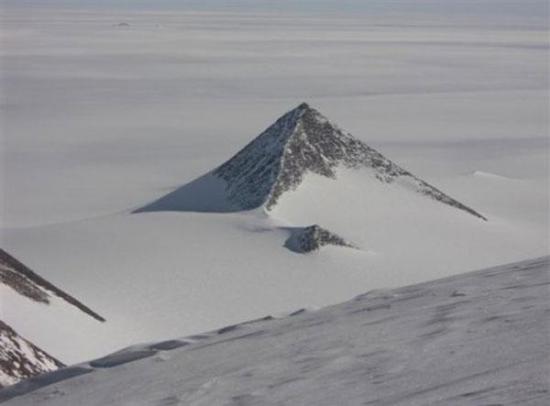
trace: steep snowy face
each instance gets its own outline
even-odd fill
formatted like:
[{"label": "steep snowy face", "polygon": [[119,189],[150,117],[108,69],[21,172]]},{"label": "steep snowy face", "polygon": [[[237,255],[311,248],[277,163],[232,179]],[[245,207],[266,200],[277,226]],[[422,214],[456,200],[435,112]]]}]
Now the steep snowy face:
[{"label": "steep snowy face", "polygon": [[275,207],[279,199],[285,192],[297,189],[309,172],[328,178],[336,179],[335,169],[339,167],[352,168],[370,168],[379,182],[392,183],[401,178],[407,180],[417,192],[485,220],[485,217],[408,172],[348,133],[343,131],[306,103],[302,104],[284,115],[232,158],[214,171],[215,175],[223,179],[226,183],[227,198],[233,205],[243,210],[255,208],[263,205],[268,211]]},{"label": "steep snowy face", "polygon": [[0,320],[0,388],[14,384],[24,379],[47,372],[53,371],[63,366],[63,364],[19,335],[16,331]]}]

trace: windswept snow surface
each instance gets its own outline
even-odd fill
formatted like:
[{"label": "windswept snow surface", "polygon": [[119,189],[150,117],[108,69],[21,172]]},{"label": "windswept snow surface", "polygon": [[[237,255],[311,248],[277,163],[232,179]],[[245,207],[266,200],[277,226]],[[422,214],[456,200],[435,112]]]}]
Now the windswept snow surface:
[{"label": "windswept snow surface", "polygon": [[371,291],[347,302],[315,311],[301,311],[279,319],[267,318],[224,328],[197,336],[133,346],[103,358],[33,379],[0,392],[0,397],[10,406],[82,406],[241,405],[408,405],[508,405],[545,406],[550,403],[550,318],[550,266],[549,257],[544,257],[396,289]]}]

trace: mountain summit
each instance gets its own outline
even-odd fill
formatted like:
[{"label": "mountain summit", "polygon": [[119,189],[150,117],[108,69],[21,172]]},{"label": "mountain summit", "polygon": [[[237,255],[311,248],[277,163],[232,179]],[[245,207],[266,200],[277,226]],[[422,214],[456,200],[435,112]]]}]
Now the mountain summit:
[{"label": "mountain summit", "polygon": [[314,174],[333,179],[337,179],[337,169],[342,168],[354,169],[366,168],[372,170],[375,177],[381,182],[389,184],[401,179],[412,185],[415,191],[484,220],[487,219],[469,207],[452,198],[394,163],[372,148],[336,126],[320,113],[306,103],[303,103],[285,114],[229,160],[211,172],[144,207],[136,211],[165,211],[170,210],[193,211],[217,211],[221,212],[247,210],[264,206],[266,211],[271,211],[285,193],[295,190],[300,186],[308,174]]}]

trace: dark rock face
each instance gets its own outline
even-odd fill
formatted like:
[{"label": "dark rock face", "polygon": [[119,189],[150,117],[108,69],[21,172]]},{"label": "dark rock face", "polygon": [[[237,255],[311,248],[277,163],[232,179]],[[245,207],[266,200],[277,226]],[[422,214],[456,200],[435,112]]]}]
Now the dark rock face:
[{"label": "dark rock face", "polygon": [[336,167],[357,168],[363,167],[374,169],[376,178],[382,182],[391,183],[400,178],[407,178],[415,185],[417,192],[485,220],[486,218],[472,209],[452,198],[398,166],[378,152],[331,123],[316,110],[304,103],[284,115],[232,158],[215,170],[214,174],[225,181],[228,198],[235,206],[243,210],[252,209],[263,205],[270,211],[285,192],[296,189],[301,183],[308,172],[331,178],[336,178]]},{"label": "dark rock face", "polygon": [[215,170],[213,173],[227,182],[226,190],[228,194],[228,199],[237,206],[244,210],[256,208],[264,204],[269,198],[271,191],[276,184],[281,170],[283,154],[287,141],[293,134],[296,124],[302,113],[301,109],[295,109],[285,114],[232,158]]},{"label": "dark rock face", "polygon": [[303,253],[308,253],[319,249],[324,246],[329,245],[339,246],[353,248],[355,247],[336,234],[317,225],[313,225],[303,228],[299,228],[292,230],[291,237],[286,241],[285,246],[294,252]]},{"label": "dark rock face", "polygon": [[0,264],[0,283],[9,286],[20,294],[34,301],[47,304],[49,303],[49,297],[48,293],[37,285],[33,283],[27,278],[11,269]]},{"label": "dark rock face", "polygon": [[62,363],[17,334],[10,326],[1,321],[0,322],[0,388],[7,386],[36,375],[55,370],[63,366]]},{"label": "dark rock face", "polygon": [[50,295],[54,295],[59,297],[99,321],[106,321],[103,317],[96,313],[76,299],[38,275],[2,249],[0,249],[0,283],[1,283],[13,289],[20,294],[34,301],[47,304],[49,303]]}]

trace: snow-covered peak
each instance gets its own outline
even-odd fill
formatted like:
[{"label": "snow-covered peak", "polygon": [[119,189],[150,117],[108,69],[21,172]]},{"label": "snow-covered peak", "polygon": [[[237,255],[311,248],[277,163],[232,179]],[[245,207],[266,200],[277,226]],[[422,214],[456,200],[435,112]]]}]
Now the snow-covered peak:
[{"label": "snow-covered peak", "polygon": [[336,170],[340,168],[357,169],[367,169],[378,181],[389,184],[399,179],[404,180],[414,191],[485,220],[484,216],[449,196],[397,165],[363,142],[344,131],[306,103],[302,103],[295,108],[287,112],[230,159],[213,171],[137,211],[158,211],[171,210],[194,211],[233,211],[248,210],[262,207],[269,212],[274,208],[285,193],[296,190],[305,180],[309,173],[332,179],[337,179]]},{"label": "snow-covered peak", "polygon": [[[232,158],[215,170],[215,174],[226,181],[229,200],[242,209],[250,209],[263,205],[268,210],[272,209],[283,194],[298,187],[308,172],[331,178],[336,178],[334,169],[338,166],[357,167],[363,163],[373,166],[379,161],[377,153],[349,134],[342,131],[319,112],[304,102],[294,109],[286,113]],[[387,172],[392,172],[393,168],[388,168]]]},{"label": "snow-covered peak", "polygon": [[279,199],[285,192],[297,189],[309,172],[326,177],[336,179],[336,167],[354,168],[371,168],[376,178],[382,182],[391,183],[400,177],[412,181],[417,191],[444,203],[465,211],[477,217],[485,219],[482,215],[452,198],[398,166],[378,152],[332,123],[324,116],[306,103],[302,104],[285,114],[230,160],[217,169],[215,173],[226,181],[229,199],[243,209],[249,209],[263,205],[269,211],[276,205]]}]

